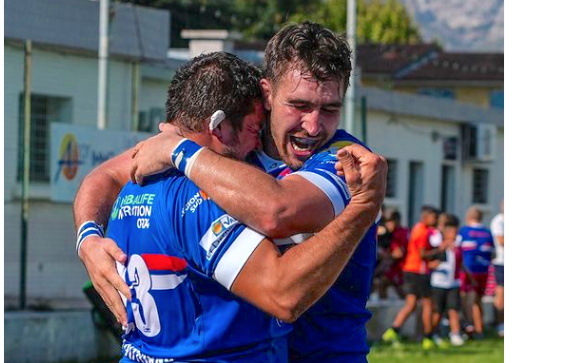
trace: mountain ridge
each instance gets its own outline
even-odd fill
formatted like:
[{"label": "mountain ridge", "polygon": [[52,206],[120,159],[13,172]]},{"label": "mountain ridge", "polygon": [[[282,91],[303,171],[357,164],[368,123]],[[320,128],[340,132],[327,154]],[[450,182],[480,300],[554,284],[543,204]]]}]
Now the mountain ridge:
[{"label": "mountain ridge", "polygon": [[446,51],[456,52],[460,51],[473,52],[504,52],[504,0],[400,0],[405,6],[414,21],[419,27],[424,41],[428,42],[438,39]]}]

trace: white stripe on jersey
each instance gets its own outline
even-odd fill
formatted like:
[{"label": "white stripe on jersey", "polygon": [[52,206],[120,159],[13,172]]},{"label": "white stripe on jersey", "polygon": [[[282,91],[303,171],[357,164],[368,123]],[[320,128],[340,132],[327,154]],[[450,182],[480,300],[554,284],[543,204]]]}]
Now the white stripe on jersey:
[{"label": "white stripe on jersey", "polygon": [[176,288],[187,276],[187,274],[179,275],[172,274],[160,275],[151,275],[151,290],[168,290]]},{"label": "white stripe on jersey", "polygon": [[230,246],[220,259],[214,272],[213,278],[229,290],[230,290],[233,283],[250,256],[265,237],[261,234],[249,228],[245,228]]},{"label": "white stripe on jersey", "polygon": [[286,245],[299,244],[303,242],[308,239],[314,235],[313,233],[302,233],[300,234],[294,235],[290,237],[279,239],[275,239],[274,238],[273,243],[278,246]]},{"label": "white stripe on jersey", "polygon": [[305,171],[299,171],[290,175],[298,175],[303,177],[315,185],[323,191],[327,195],[331,202],[334,209],[335,216],[339,215],[345,207],[345,202],[342,196],[336,187],[332,183],[331,181],[324,177],[320,175],[313,172]]}]

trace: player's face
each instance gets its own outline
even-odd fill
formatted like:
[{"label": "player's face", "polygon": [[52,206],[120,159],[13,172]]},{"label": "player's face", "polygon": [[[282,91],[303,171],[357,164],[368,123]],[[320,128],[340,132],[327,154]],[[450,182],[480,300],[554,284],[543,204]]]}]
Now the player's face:
[{"label": "player's face", "polygon": [[443,234],[443,238],[448,244],[449,245],[453,245],[456,239],[458,230],[456,227],[450,226],[448,226],[444,228]]},{"label": "player's face", "polygon": [[333,137],[339,125],[343,99],[344,90],[341,84],[335,80],[321,82],[302,74],[298,69],[291,69],[284,74],[276,84],[271,84],[265,78],[262,82],[265,99],[265,106],[270,112],[270,131],[281,159],[288,165],[294,169],[299,169],[311,155]]},{"label": "player's face", "polygon": [[423,221],[425,225],[430,226],[436,226],[437,222],[437,216],[435,213],[425,212],[423,215]]},{"label": "player's face", "polygon": [[243,119],[243,123],[242,130],[232,134],[231,140],[226,145],[226,149],[223,154],[242,161],[250,152],[259,146],[259,135],[260,131],[264,125],[266,118],[266,113],[261,102],[259,101],[254,103],[254,112],[245,116]]}]

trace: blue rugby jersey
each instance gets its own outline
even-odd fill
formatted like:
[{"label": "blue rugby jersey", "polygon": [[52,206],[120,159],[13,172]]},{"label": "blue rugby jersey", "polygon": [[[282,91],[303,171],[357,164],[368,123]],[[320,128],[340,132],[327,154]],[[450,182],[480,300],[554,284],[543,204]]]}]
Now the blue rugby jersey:
[{"label": "blue rugby jersey", "polygon": [[456,242],[462,252],[463,264],[466,269],[473,273],[487,273],[491,262],[494,245],[492,234],[487,228],[481,225],[474,226],[465,226],[460,228]]},{"label": "blue rugby jersey", "polygon": [[287,168],[286,164],[280,160],[274,159],[263,151],[256,151],[249,154],[246,161],[250,164],[258,167],[273,177],[277,177],[283,170]]},{"label": "blue rugby jersey", "polygon": [[180,361],[215,362],[219,361],[240,362],[282,362],[287,360],[286,336],[291,329],[289,325],[281,322],[234,295],[228,290],[251,254],[264,237],[235,220],[223,211],[190,181],[174,172],[170,172],[153,180],[143,187],[130,183],[123,188],[114,206],[107,235],[115,240],[128,257],[126,266],[119,265],[118,270],[131,289],[132,300],[126,302],[129,321],[122,348],[123,362],[157,362]]},{"label": "blue rugby jersey", "polygon": [[[335,283],[321,299],[304,313],[293,325],[293,331],[290,337],[289,352],[291,362],[365,362],[369,349],[366,339],[365,324],[372,315],[366,308],[366,303],[369,296],[373,272],[376,261],[376,225],[373,225],[360,243],[349,262]],[[335,170],[336,154],[338,149],[353,143],[364,144],[343,130],[338,130],[330,141],[308,159],[298,171],[287,169],[280,173],[279,179],[291,175],[299,175],[316,185],[327,195],[333,206],[336,215],[340,214],[350,200],[350,194],[344,178],[338,177]],[[292,236],[293,241],[298,242],[297,236]]]}]

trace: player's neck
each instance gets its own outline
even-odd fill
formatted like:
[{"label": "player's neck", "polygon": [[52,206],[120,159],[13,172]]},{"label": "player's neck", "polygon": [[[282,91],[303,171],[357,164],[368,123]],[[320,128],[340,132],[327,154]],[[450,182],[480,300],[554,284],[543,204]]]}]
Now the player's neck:
[{"label": "player's neck", "polygon": [[271,134],[269,130],[267,129],[262,133],[262,138],[263,150],[267,155],[276,160],[281,160],[278,150],[275,144]]}]

